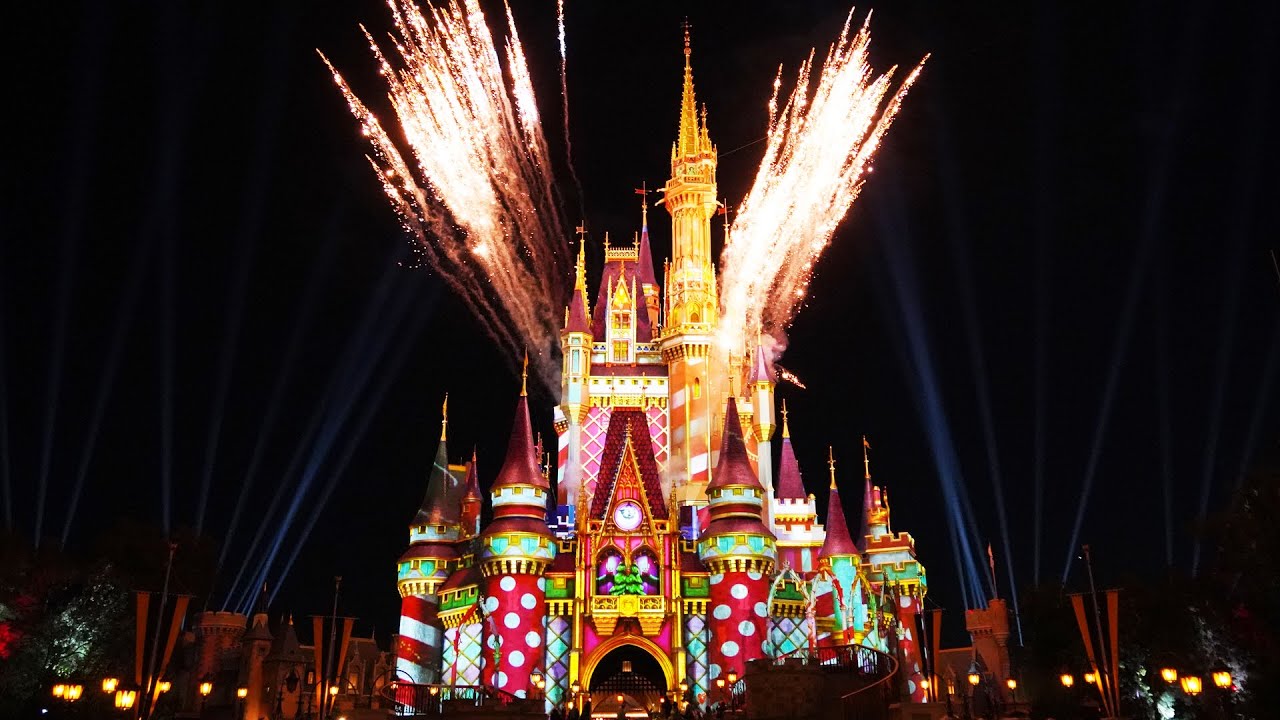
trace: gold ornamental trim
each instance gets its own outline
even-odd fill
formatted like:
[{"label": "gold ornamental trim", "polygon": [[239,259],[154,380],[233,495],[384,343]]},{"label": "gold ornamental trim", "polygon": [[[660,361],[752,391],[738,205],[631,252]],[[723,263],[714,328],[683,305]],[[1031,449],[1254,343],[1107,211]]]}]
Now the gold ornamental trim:
[{"label": "gold ornamental trim", "polygon": [[524,557],[515,557],[507,558],[499,557],[485,560],[480,563],[480,569],[482,576],[486,578],[505,575],[529,575],[542,576],[549,565],[549,561]]}]

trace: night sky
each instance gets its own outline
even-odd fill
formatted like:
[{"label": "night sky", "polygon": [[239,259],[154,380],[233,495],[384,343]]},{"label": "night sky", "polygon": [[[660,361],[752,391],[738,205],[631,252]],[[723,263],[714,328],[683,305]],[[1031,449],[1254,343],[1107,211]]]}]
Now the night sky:
[{"label": "night sky", "polygon": [[[1216,11],[1207,3],[952,3],[896,0],[874,8],[873,52],[878,68],[933,56],[886,141],[865,190],[824,256],[781,363],[810,388],[781,387],[806,484],[825,503],[827,445],[834,445],[841,491],[856,498],[861,478],[860,435],[870,436],[874,479],[890,489],[894,530],[909,530],[929,571],[930,600],[953,610],[965,606],[940,478],[952,478],[972,505],[972,563],[981,569],[991,541],[1006,595],[1010,560],[1019,586],[1061,581],[1084,488],[1091,485],[1078,542],[1091,542],[1102,584],[1192,568],[1202,493],[1211,512],[1224,506],[1243,470],[1276,454],[1280,407],[1271,401],[1280,325],[1275,216],[1277,8],[1267,2]],[[429,269],[418,267],[366,161],[358,129],[314,50],[321,48],[366,99],[381,93],[358,23],[380,34],[390,25],[384,4],[371,2],[51,4],[8,22],[8,117],[0,214],[0,470],[12,491],[5,518],[16,533],[83,553],[123,518],[170,529],[200,525],[226,555],[211,605],[221,605],[243,563],[257,565],[272,542],[280,544],[270,573],[276,612],[322,612],[335,574],[345,576],[343,610],[386,633],[397,621],[394,570],[435,449],[443,393],[450,392],[450,451],[458,462],[476,445],[484,485],[500,467],[518,386],[518,359],[505,356],[470,322],[467,309]],[[759,161],[769,87],[779,63],[788,77],[810,49],[834,41],[850,7],[832,2],[566,2],[571,146],[584,197],[569,182],[561,124],[554,2],[515,2],[571,225],[584,206],[597,267],[603,230],[626,239],[639,227],[636,187],[666,180],[680,92],[680,21],[692,22],[695,79],[720,156],[720,193],[739,202]],[[668,218],[657,210],[651,228],[658,263],[671,248]],[[531,408],[551,444],[550,393],[534,387]],[[993,477],[1003,486],[1008,550],[994,499]]]}]

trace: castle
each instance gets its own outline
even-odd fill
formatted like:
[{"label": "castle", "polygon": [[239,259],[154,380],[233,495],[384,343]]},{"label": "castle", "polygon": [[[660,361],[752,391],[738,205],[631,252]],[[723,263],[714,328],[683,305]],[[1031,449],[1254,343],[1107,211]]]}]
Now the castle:
[{"label": "castle", "polygon": [[[722,678],[745,672],[746,663],[823,645],[860,644],[896,654],[912,701],[925,701],[917,620],[927,584],[910,535],[890,531],[888,495],[872,484],[864,439],[864,497],[850,502],[839,495],[831,462],[827,522],[820,523],[793,451],[785,406],[776,422],[774,370],[763,345],[727,353],[716,342],[719,306],[710,225],[717,208],[717,151],[696,101],[687,31],[679,127],[661,203],[672,219],[672,254],[659,285],[650,249],[646,197],[638,239],[630,246],[610,246],[606,237],[604,267],[591,303],[582,248],[560,338],[563,363],[559,404],[554,409],[558,456],[555,494],[534,443],[525,391],[518,396],[507,454],[490,490],[492,521],[483,526],[475,460],[452,466],[442,431],[424,501],[409,527],[409,547],[397,563],[402,609],[396,652],[398,677],[418,683],[486,687],[521,697],[540,691],[554,705],[601,686],[622,662],[653,669],[650,680],[662,692],[707,692]],[[779,435],[781,461],[776,475],[772,465],[774,435]]]}]

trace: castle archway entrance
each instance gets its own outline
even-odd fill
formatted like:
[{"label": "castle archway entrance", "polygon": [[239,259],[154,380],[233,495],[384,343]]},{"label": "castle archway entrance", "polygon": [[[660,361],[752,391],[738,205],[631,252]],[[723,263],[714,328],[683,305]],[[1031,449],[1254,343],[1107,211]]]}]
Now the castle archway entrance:
[{"label": "castle archway entrance", "polygon": [[638,717],[659,706],[663,698],[677,683],[672,665],[664,650],[643,636],[624,635],[611,638],[593,651],[583,667],[582,682],[591,695],[594,714],[615,718],[619,707],[618,697],[622,696],[622,704],[628,712]]}]

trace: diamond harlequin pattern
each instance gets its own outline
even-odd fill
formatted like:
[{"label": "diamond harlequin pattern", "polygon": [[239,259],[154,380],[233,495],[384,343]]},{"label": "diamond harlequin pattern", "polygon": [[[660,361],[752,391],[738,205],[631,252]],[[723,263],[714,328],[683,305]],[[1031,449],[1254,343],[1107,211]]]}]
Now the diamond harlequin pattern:
[{"label": "diamond harlequin pattern", "polygon": [[610,414],[609,408],[593,408],[589,411],[583,426],[582,435],[582,462],[583,474],[582,485],[589,493],[594,491],[595,484],[600,468]]},{"label": "diamond harlequin pattern", "polygon": [[808,619],[798,621],[793,618],[777,618],[773,621],[771,630],[772,652],[775,657],[790,653],[807,646],[808,640]]},{"label": "diamond harlequin pattern", "polygon": [[650,435],[653,441],[655,459],[661,471],[665,472],[666,468],[668,453],[667,424],[666,410],[656,407],[650,407],[646,413]]},{"label": "diamond harlequin pattern", "polygon": [[706,692],[708,686],[707,627],[705,616],[699,615],[688,615],[686,620],[684,631],[684,639],[687,655],[687,674],[690,685],[695,693]]},{"label": "diamond harlequin pattern", "polygon": [[566,616],[555,616],[549,619],[546,630],[546,662],[547,674],[550,680],[547,690],[547,699],[554,704],[559,703],[569,691],[569,662],[572,633],[572,624]]},{"label": "diamond harlequin pattern", "polygon": [[477,685],[480,681],[480,669],[482,624],[475,623],[450,629],[446,633],[444,646],[445,682],[450,684],[467,685]]}]

